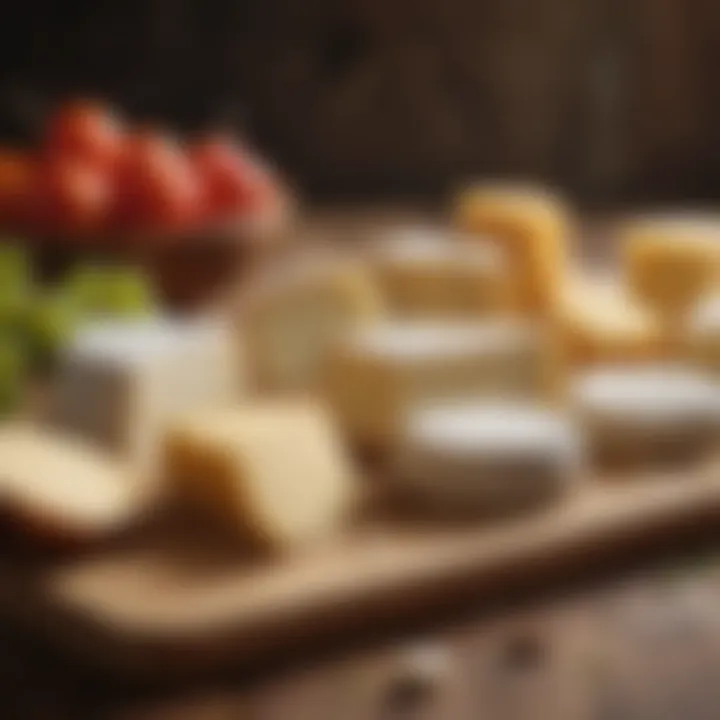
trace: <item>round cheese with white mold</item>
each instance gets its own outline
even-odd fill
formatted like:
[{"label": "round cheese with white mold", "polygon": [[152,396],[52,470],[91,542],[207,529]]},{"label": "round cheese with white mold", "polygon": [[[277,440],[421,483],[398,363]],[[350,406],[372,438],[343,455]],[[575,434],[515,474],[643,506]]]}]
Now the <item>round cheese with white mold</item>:
[{"label": "round cheese with white mold", "polygon": [[432,405],[419,409],[410,416],[395,460],[393,478],[398,495],[407,503],[445,515],[470,516],[510,512],[551,502],[573,486],[581,476],[584,454],[583,441],[573,424],[564,414],[534,405],[469,401]]},{"label": "round cheese with white mold", "polygon": [[682,365],[648,365],[644,366],[608,366],[591,370],[575,379],[572,390],[572,401],[592,453],[598,460],[614,464],[687,460],[700,457],[711,448],[720,433],[720,390],[717,384],[704,374]]}]

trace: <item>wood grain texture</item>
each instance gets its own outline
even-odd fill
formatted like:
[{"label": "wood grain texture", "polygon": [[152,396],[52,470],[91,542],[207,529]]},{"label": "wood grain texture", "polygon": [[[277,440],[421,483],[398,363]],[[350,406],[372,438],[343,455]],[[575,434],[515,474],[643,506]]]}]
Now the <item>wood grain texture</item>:
[{"label": "wood grain texture", "polygon": [[13,591],[3,593],[5,610],[21,621],[37,624],[41,617],[43,631],[69,650],[82,653],[102,665],[136,676],[181,676],[274,657],[332,638],[349,637],[381,626],[429,616],[439,608],[469,596],[491,598],[499,594],[561,580],[594,562],[601,562],[668,539],[690,527],[697,530],[720,519],[720,466],[713,464],[693,471],[589,485],[557,505],[530,516],[488,527],[448,528],[393,521],[359,527],[330,548],[269,564],[246,564],[217,534],[204,535],[198,527],[181,525],[98,557],[16,572],[17,565],[9,561],[3,569],[6,583]]}]

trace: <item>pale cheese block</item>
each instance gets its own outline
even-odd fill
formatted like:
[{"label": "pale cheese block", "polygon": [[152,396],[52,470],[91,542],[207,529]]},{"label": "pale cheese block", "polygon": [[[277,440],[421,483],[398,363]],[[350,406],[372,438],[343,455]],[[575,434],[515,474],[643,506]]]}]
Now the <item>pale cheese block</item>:
[{"label": "pale cheese block", "polygon": [[523,403],[462,401],[426,407],[410,414],[394,464],[394,482],[400,498],[410,505],[429,512],[460,517],[503,513],[551,503],[579,484],[584,466],[584,445],[581,435],[568,416],[550,409]]},{"label": "pale cheese block", "polygon": [[569,361],[578,366],[596,364],[628,362],[644,362],[663,358],[672,353],[672,343],[666,335],[664,326],[655,314],[638,302],[615,277],[610,277],[575,273],[568,276],[563,285],[558,315],[559,328],[567,348]]},{"label": "pale cheese block", "polygon": [[238,328],[247,341],[253,386],[265,392],[282,393],[308,393],[316,389],[328,351],[344,335],[356,328],[375,321],[384,312],[381,295],[364,262],[350,258],[310,256],[262,277],[244,294],[238,308]]},{"label": "pale cheese block", "polygon": [[459,195],[453,211],[455,224],[460,230],[475,235],[484,242],[490,239],[501,245],[509,255],[514,268],[522,305],[528,311],[545,314],[554,311],[558,298],[558,292],[567,269],[572,221],[568,209],[560,198],[542,189],[520,184],[504,183],[486,183],[469,187]]},{"label": "pale cheese block", "polygon": [[657,312],[669,323],[674,323],[693,310],[700,299],[709,292],[717,282],[720,271],[720,218],[689,213],[681,213],[674,215],[661,215],[649,216],[629,221],[622,230],[624,261],[628,284],[636,296]]},{"label": "pale cheese block", "polygon": [[368,253],[374,274],[387,302],[388,311],[397,316],[408,317],[480,317],[513,311],[517,305],[516,290],[508,260],[502,250],[494,244],[468,243],[456,233],[435,231],[420,228],[395,231],[371,248]]},{"label": "pale cheese block", "polygon": [[362,446],[385,448],[394,442],[408,412],[417,405],[441,399],[469,396],[534,397],[553,402],[561,395],[564,372],[561,354],[552,332],[544,325],[521,319],[496,319],[483,321],[386,321],[357,332],[336,348],[328,364],[325,380],[326,396],[342,428],[354,442]]},{"label": "pale cheese block", "polygon": [[161,436],[170,421],[189,412],[231,405],[243,395],[245,388],[245,372],[242,350],[233,328],[228,324],[212,319],[176,320],[162,318],[142,321],[109,321],[90,325],[78,335],[62,357],[50,391],[46,420],[53,427],[91,441],[128,459],[144,472],[153,473],[157,462]]},{"label": "pale cheese block", "polygon": [[657,364],[641,366],[611,366],[595,368],[578,376],[574,383],[572,394],[573,408],[586,435],[589,447],[598,460],[615,464],[652,463],[700,458],[712,449],[720,435],[720,387],[705,375],[685,366],[673,364]]},{"label": "pale cheese block", "polygon": [[0,496],[5,507],[17,522],[18,527],[35,539],[60,542],[86,542],[100,539],[124,529],[138,519],[144,508],[145,490],[128,465],[88,444],[29,425],[7,425],[0,430]]},{"label": "pale cheese block", "polygon": [[167,475],[182,496],[204,510],[250,545],[274,550],[291,550],[324,541],[342,529],[348,521],[358,497],[354,471],[328,414],[320,404],[311,401],[289,400],[256,400],[226,411],[190,416],[170,429],[164,443]]}]

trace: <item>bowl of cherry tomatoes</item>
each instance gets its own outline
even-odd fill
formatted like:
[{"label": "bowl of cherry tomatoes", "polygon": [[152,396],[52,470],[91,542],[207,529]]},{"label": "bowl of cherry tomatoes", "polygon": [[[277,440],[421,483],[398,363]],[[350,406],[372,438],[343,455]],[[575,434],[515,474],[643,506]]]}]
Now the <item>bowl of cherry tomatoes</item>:
[{"label": "bowl of cherry tomatoes", "polygon": [[0,149],[0,230],[27,241],[41,275],[50,276],[67,271],[68,265],[91,258],[137,263],[148,271],[162,297],[171,306],[195,306],[213,298],[251,266],[280,248],[291,213],[290,195],[276,173],[255,151],[229,134],[216,133],[182,141],[161,127],[133,127],[104,105],[88,101],[74,101],[62,105],[49,118],[40,144],[31,150]]}]

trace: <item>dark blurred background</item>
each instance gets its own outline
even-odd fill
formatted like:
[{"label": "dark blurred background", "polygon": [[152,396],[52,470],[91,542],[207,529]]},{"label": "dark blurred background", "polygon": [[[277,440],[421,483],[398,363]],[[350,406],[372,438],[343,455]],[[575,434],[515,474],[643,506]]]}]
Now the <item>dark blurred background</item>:
[{"label": "dark blurred background", "polygon": [[437,197],[468,175],[519,175],[551,181],[587,201],[600,203],[713,198],[720,193],[720,85],[715,78],[720,58],[720,4],[714,0],[258,0],[103,0],[70,2],[27,0],[5,6],[1,25],[0,135],[19,142],[32,137],[47,108],[58,98],[79,94],[108,98],[137,119],[171,121],[183,132],[226,122],[243,129],[312,196],[320,199],[393,197],[420,194]]}]

